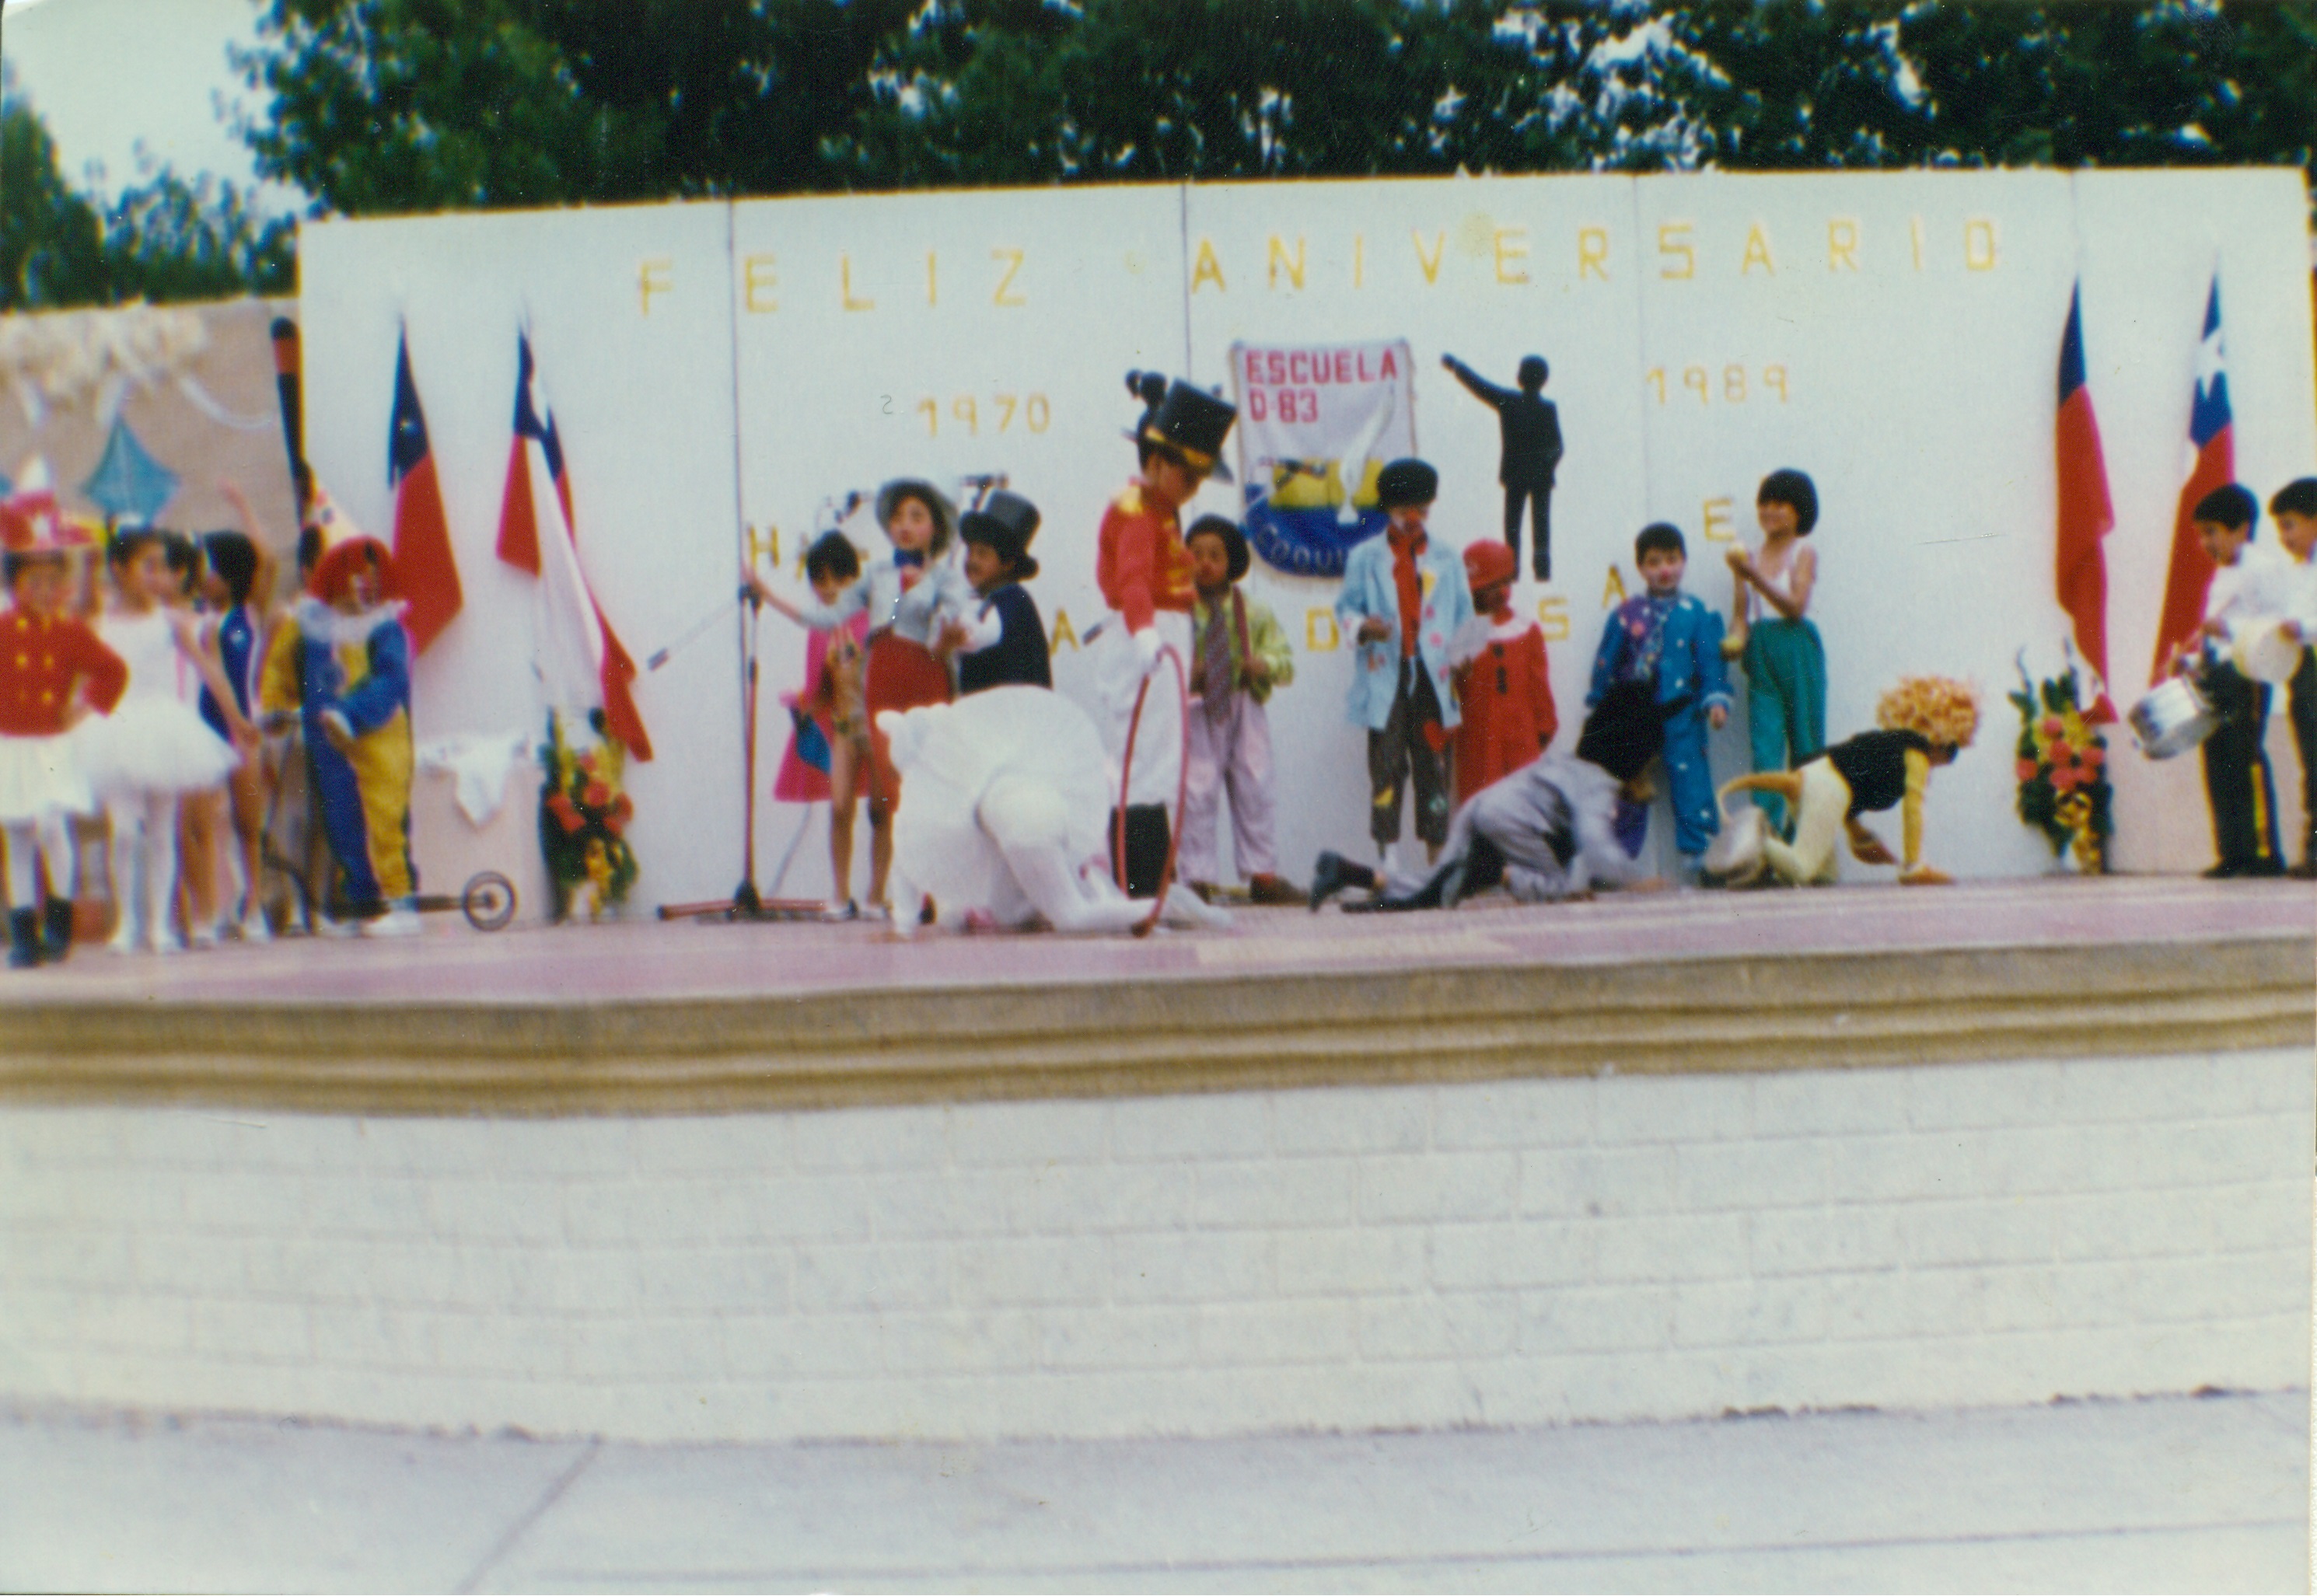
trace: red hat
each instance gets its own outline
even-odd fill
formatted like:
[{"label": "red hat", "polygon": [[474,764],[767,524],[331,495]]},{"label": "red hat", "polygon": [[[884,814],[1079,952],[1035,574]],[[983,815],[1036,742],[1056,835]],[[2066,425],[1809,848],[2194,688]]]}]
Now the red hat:
[{"label": "red hat", "polygon": [[309,593],[327,601],[344,578],[357,554],[366,550],[380,570],[382,595],[395,597],[398,590],[391,553],[388,546],[362,529],[338,507],[318,480],[314,485],[306,521],[320,532],[321,550],[309,583]]},{"label": "red hat", "polygon": [[57,554],[90,543],[85,530],[63,517],[44,459],[35,456],[25,463],[13,490],[0,504],[0,548],[15,555]]},{"label": "red hat", "polygon": [[1491,586],[1511,582],[1516,577],[1517,565],[1512,550],[1506,544],[1486,539],[1467,546],[1463,553],[1470,589],[1476,593]]}]

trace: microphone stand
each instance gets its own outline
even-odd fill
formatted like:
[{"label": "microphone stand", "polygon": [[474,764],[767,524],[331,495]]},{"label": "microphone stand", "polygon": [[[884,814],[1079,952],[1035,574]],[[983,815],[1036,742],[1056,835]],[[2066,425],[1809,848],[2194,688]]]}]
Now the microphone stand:
[{"label": "microphone stand", "polygon": [[[737,597],[741,610],[740,660],[744,727],[744,814],[743,874],[730,899],[661,905],[658,912],[660,920],[722,918],[728,922],[786,921],[818,917],[821,905],[816,901],[763,897],[756,884],[754,825],[757,765],[758,638],[762,602],[752,587],[743,587]],[[665,662],[672,648],[654,656],[653,669]]]}]

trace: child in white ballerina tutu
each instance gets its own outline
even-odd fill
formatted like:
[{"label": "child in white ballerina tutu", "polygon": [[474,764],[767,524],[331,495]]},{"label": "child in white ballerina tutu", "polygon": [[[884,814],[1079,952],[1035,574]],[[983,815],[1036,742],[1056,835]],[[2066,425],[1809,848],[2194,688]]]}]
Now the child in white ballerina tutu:
[{"label": "child in white ballerina tutu", "polygon": [[111,945],[117,953],[133,951],[139,944],[161,954],[183,947],[171,924],[178,876],[178,810],[181,795],[217,787],[240,762],[235,746],[254,747],[257,734],[236,708],[224,712],[234,744],[217,736],[187,700],[180,679],[205,683],[221,707],[237,702],[217,657],[200,639],[198,616],[161,602],[173,579],[159,534],[145,528],[116,531],[108,553],[116,601],[97,623],[98,637],[130,667],[129,688],[111,715],[85,722],[78,735],[81,765],[97,796],[103,800],[112,826],[111,876],[119,920]]}]

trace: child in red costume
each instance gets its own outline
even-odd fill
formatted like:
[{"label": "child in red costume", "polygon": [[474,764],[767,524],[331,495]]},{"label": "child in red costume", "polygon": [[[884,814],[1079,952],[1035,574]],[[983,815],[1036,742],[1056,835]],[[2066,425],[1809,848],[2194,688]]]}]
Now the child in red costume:
[{"label": "child in red costume", "polygon": [[[4,832],[11,967],[21,967],[64,958],[70,941],[75,858],[67,817],[94,811],[96,801],[78,762],[72,729],[89,711],[108,712],[121,700],[130,679],[127,666],[65,603],[71,583],[68,535],[49,503],[25,510],[15,505],[0,507],[0,539],[10,603],[0,614],[0,832]],[[44,917],[36,905],[36,862],[46,864],[49,887]]]},{"label": "child in red costume", "polygon": [[1454,783],[1459,804],[1498,779],[1531,762],[1551,745],[1558,725],[1541,627],[1535,621],[1520,620],[1511,609],[1510,592],[1518,569],[1512,551],[1502,544],[1482,541],[1465,548],[1463,558],[1476,611],[1490,622],[1487,638],[1477,654],[1460,668],[1456,684],[1463,718],[1455,736]]}]

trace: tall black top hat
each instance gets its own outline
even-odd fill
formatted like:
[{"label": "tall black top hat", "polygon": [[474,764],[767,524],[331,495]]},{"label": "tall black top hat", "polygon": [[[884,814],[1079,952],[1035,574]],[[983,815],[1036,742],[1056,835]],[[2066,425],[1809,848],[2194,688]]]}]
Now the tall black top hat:
[{"label": "tall black top hat", "polygon": [[962,521],[961,538],[967,543],[980,543],[991,548],[1012,569],[1015,581],[1026,581],[1038,574],[1039,565],[1026,551],[1041,523],[1041,515],[1034,504],[1021,495],[1002,490],[993,493],[980,509],[969,511]]},{"label": "tall black top hat", "polygon": [[1169,385],[1157,408],[1148,413],[1141,424],[1140,441],[1162,445],[1178,455],[1194,469],[1227,483],[1234,479],[1220,458],[1222,443],[1236,417],[1236,407],[1218,397],[1177,379]]}]

